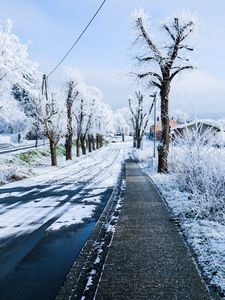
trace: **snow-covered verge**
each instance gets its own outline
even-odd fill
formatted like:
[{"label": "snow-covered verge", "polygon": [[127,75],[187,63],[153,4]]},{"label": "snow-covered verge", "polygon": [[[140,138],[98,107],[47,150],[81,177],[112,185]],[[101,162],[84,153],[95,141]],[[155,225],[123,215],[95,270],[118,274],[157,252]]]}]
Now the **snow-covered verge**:
[{"label": "snow-covered verge", "polygon": [[170,174],[166,175],[162,174],[153,174],[148,168],[147,172],[151,177],[171,210],[173,215],[179,222],[184,232],[189,244],[197,255],[199,263],[203,268],[205,274],[209,279],[212,285],[221,290],[221,299],[225,299],[225,224],[209,219],[197,219],[192,216],[193,209],[192,194],[182,190],[177,180],[176,175]]},{"label": "snow-covered verge", "polygon": [[[0,185],[5,184],[9,182],[20,180],[27,178],[32,175],[42,172],[44,167],[46,169],[50,164],[50,152],[48,144],[47,146],[40,148],[28,150],[23,150],[9,154],[4,154],[0,155]],[[64,155],[64,146],[59,144],[58,148],[57,153],[59,157],[60,165],[63,165],[65,160]]]},{"label": "snow-covered verge", "polygon": [[157,174],[156,169],[151,162],[152,144],[149,142],[145,144],[144,150],[134,151],[134,156],[139,160],[141,165],[144,170],[152,179],[158,188],[164,198],[174,217],[180,224],[189,244],[197,255],[198,261],[202,267],[203,271],[220,295],[221,299],[225,299],[225,206],[224,184],[225,166],[225,148],[214,148],[210,143],[205,141],[203,137],[196,136],[194,141],[193,136],[189,141],[185,140],[180,144],[172,146],[170,150],[169,164],[170,170],[170,174]]}]

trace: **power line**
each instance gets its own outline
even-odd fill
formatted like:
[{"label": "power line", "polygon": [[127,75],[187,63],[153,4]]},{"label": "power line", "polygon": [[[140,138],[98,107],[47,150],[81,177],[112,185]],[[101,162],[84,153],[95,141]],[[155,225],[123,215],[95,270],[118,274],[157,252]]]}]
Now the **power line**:
[{"label": "power line", "polygon": [[104,0],[91,19],[84,29],[75,41],[71,48],[68,51],[65,55],[55,67],[47,76],[48,77],[50,77],[63,62],[67,57],[79,41],[87,30],[98,14],[104,5],[107,0]]}]

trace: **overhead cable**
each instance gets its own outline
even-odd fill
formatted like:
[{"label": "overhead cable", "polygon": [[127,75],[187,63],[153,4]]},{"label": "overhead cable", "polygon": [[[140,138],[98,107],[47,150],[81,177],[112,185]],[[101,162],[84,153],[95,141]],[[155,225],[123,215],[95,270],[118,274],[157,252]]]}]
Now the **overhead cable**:
[{"label": "overhead cable", "polygon": [[80,40],[87,30],[98,14],[104,5],[107,0],[104,0],[99,7],[89,22],[78,37],[75,41],[72,46],[67,52],[64,56],[54,68],[47,76],[48,77],[49,77],[54,73],[67,57],[70,53]]}]

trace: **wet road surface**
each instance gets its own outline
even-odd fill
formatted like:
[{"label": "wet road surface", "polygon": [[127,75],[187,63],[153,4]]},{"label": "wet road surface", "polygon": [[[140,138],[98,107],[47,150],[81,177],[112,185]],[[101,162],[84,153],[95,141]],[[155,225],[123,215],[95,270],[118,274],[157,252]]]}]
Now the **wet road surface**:
[{"label": "wet road surface", "polygon": [[0,188],[0,300],[16,300],[38,299],[47,300],[54,299],[67,274],[92,230],[111,194],[120,172],[121,163],[127,150],[126,146],[114,145],[96,152],[79,162],[61,169],[57,169],[54,174],[46,174],[16,183],[9,184]]}]

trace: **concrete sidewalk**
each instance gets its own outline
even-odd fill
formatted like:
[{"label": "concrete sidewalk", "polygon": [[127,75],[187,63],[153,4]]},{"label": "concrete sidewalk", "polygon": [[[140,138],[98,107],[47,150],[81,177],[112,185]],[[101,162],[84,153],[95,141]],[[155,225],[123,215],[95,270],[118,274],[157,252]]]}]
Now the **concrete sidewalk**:
[{"label": "concrete sidewalk", "polygon": [[109,299],[116,300],[135,299],[180,300],[188,299],[191,300],[205,300],[212,299],[205,287],[201,279],[190,254],[176,226],[171,220],[169,213],[163,201],[154,186],[146,175],[142,173],[137,163],[128,160],[126,164],[126,180],[127,184],[124,202],[111,246],[107,257],[95,299]]}]

